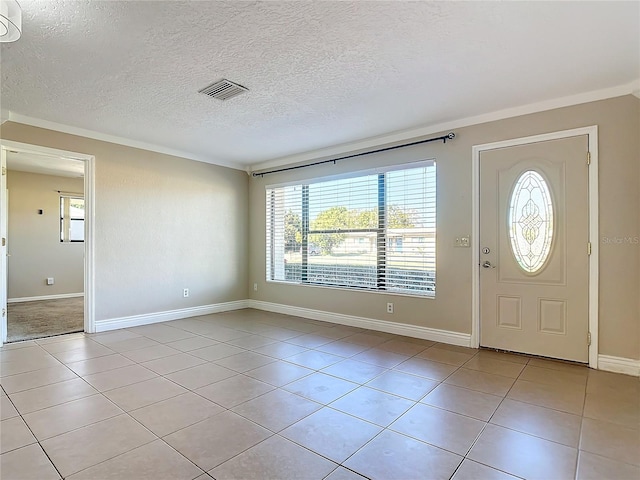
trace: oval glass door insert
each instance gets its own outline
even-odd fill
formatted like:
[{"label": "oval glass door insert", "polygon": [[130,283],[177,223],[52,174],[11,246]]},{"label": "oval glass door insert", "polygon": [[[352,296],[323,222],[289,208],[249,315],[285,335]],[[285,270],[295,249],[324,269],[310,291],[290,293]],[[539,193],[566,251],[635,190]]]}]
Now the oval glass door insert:
[{"label": "oval glass door insert", "polygon": [[535,273],[543,267],[550,253],[553,239],[553,228],[554,206],[549,188],[543,177],[535,171],[530,170],[525,172],[517,179],[509,201],[509,208],[508,225],[512,251],[520,267],[527,273]]}]

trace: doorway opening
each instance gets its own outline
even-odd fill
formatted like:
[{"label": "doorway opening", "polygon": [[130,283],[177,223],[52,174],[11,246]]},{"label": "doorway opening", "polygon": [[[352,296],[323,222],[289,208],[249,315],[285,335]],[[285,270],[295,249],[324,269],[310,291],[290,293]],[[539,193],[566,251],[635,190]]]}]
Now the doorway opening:
[{"label": "doorway opening", "polygon": [[2,253],[0,257],[0,271],[5,282],[0,290],[0,302],[3,312],[1,326],[2,342],[13,342],[83,331],[93,332],[93,156],[7,141],[2,141],[2,184],[0,190]]}]

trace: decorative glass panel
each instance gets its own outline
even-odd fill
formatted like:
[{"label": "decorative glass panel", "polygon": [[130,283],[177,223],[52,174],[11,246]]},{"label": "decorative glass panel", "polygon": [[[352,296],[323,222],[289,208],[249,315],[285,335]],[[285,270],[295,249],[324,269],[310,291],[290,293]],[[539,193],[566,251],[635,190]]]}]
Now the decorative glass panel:
[{"label": "decorative glass panel", "polygon": [[550,253],[553,237],[553,204],[549,188],[543,177],[537,172],[530,170],[523,173],[516,182],[509,203],[509,210],[508,225],[512,251],[520,267],[528,273],[535,273],[543,267]]}]

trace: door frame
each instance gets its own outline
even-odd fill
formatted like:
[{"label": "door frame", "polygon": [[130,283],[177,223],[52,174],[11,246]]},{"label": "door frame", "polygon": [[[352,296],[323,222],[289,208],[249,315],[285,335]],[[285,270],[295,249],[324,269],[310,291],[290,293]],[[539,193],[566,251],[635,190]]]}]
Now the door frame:
[{"label": "door frame", "polygon": [[[36,145],[10,141],[2,139],[0,145],[4,156],[7,150],[45,155],[84,161],[85,226],[84,257],[84,332],[89,333],[95,333],[95,209],[95,157],[92,155],[62,150]],[[6,343],[7,333],[7,315],[0,319],[0,345]],[[3,262],[0,266],[0,273],[5,279],[8,272],[7,263]],[[5,205],[8,200],[6,190],[0,192],[1,204]],[[8,284],[3,287],[8,291]],[[6,308],[6,304],[1,308]]]},{"label": "door frame", "polygon": [[589,258],[589,290],[588,309],[589,315],[588,326],[591,337],[591,342],[588,348],[589,366],[594,369],[598,369],[599,279],[599,227],[598,223],[599,215],[598,168],[598,125],[584,127],[477,145],[472,147],[472,284],[472,326],[470,346],[478,349],[480,345],[480,247],[480,154],[485,151],[584,135],[588,135],[588,150],[590,154],[590,166],[588,172],[589,200],[588,204],[589,212],[589,241],[591,245],[591,254]]}]

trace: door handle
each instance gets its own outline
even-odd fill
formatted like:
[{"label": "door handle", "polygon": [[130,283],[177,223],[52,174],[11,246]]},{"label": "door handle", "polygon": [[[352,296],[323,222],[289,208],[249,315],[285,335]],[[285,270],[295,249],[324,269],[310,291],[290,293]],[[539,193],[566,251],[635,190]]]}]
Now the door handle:
[{"label": "door handle", "polygon": [[492,268],[496,268],[496,267],[492,265],[489,261],[485,261],[482,265],[483,268],[488,268],[486,269]]}]

